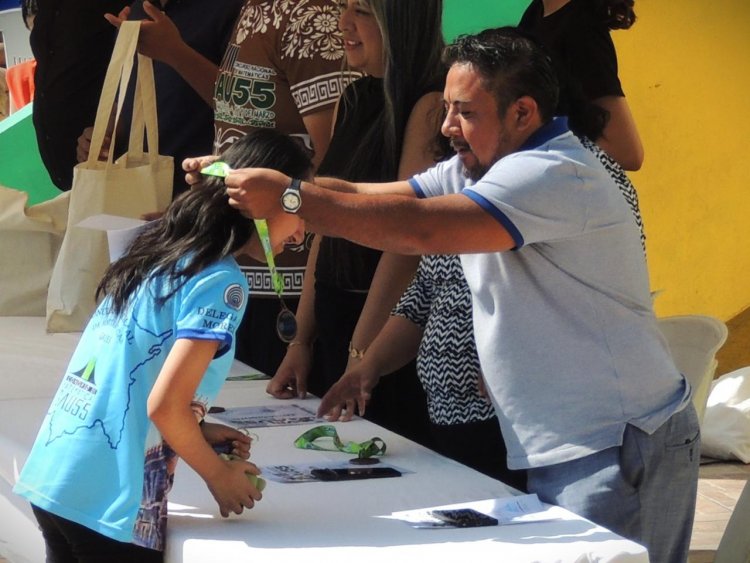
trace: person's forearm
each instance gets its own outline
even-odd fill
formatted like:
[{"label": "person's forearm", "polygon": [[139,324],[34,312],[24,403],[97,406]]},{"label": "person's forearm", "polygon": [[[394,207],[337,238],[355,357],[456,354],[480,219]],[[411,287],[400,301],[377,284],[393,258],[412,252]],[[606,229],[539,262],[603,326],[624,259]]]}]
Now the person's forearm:
[{"label": "person's forearm", "polygon": [[636,171],[641,168],[644,158],[644,151],[635,121],[626,99],[620,96],[609,96],[593,101],[598,105],[606,110],[609,114],[607,123],[600,137],[594,141],[625,170]]},{"label": "person's forearm", "polygon": [[307,183],[303,183],[301,215],[305,220],[308,229],[319,234],[343,238],[365,246],[404,255],[447,254],[500,251],[512,248],[516,245],[509,234],[488,213],[466,196],[458,194],[426,199],[397,195],[370,195],[339,193]]},{"label": "person's forearm", "polygon": [[352,336],[351,341],[354,348],[361,350],[368,348],[388,319],[391,311],[413,278],[419,262],[419,256],[406,256],[387,252],[382,255],[371,283],[367,298]]},{"label": "person's forearm", "polygon": [[334,113],[333,108],[318,111],[312,114],[303,115],[302,119],[311,141],[314,152],[312,158],[314,171],[316,170],[325,156],[330,143],[332,122]]},{"label": "person's forearm", "polygon": [[401,235],[400,231],[405,223],[403,218],[409,215],[406,210],[396,211],[389,205],[395,197],[404,200],[403,204],[411,208],[413,202],[404,197],[394,196],[363,196],[356,194],[334,193],[327,189],[304,183],[300,214],[305,220],[308,229],[318,234],[343,238],[363,245],[382,250],[387,250],[403,254],[422,254],[421,249],[412,244],[408,238]]},{"label": "person's forearm", "polygon": [[329,177],[315,177],[314,182],[315,185],[332,191],[343,193],[351,193],[375,195],[402,195],[413,196],[414,192],[410,187],[408,183],[398,181],[385,183],[369,183],[359,182],[355,183],[337,178]]},{"label": "person's forearm", "polygon": [[367,363],[378,377],[382,377],[399,369],[416,357],[423,334],[421,328],[403,317],[395,316],[390,316],[385,324],[364,355],[362,362]]},{"label": "person's forearm", "polygon": [[205,480],[209,480],[215,474],[221,470],[221,463],[215,452],[204,438],[194,413],[189,405],[185,405],[178,408],[161,410],[157,413],[153,413],[151,417],[155,425],[167,443],[175,452],[182,459]]},{"label": "person's forearm", "polygon": [[315,237],[312,244],[308,257],[303,282],[303,288],[296,312],[296,316],[298,327],[298,331],[294,341],[299,345],[311,345],[315,337],[316,325],[314,312],[315,292],[315,272],[318,253],[320,242],[320,237]]}]

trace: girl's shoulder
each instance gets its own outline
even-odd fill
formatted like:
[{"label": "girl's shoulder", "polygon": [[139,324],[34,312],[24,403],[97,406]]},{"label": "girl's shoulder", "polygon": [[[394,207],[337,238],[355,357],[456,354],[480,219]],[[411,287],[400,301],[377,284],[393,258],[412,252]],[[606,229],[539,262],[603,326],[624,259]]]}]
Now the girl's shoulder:
[{"label": "girl's shoulder", "polygon": [[185,283],[185,287],[189,290],[194,287],[209,284],[225,285],[226,284],[238,284],[247,289],[247,282],[245,276],[243,275],[237,262],[232,256],[228,256],[209,265],[194,275]]}]

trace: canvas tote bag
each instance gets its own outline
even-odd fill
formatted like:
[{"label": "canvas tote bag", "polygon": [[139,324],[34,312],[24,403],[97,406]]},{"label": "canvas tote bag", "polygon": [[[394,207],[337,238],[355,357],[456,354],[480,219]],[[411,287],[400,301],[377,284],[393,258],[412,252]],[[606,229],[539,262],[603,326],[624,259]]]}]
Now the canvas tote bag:
[{"label": "canvas tote bag", "polygon": [[[74,170],[66,232],[51,276],[46,306],[47,328],[49,332],[75,332],[83,329],[96,307],[95,296],[96,289],[109,263],[106,233],[76,226],[91,215],[106,214],[137,218],[148,212],[165,210],[171,198],[173,175],[172,157],[159,156],[155,93],[151,59],[137,55],[137,76],[128,149],[123,156],[113,163],[114,146],[110,147],[108,161],[98,160],[112,109],[118,92],[115,116],[115,131],[121,114],[123,98],[132,72],[140,26],[139,22],[124,22],[121,26],[105,79],[95,121],[88,160],[77,165]],[[144,128],[148,147],[147,152],[143,150]]]},{"label": "canvas tote bag", "polygon": [[0,186],[0,316],[45,316],[47,294],[51,273],[66,229],[69,193],[64,193],[51,200],[28,207],[29,194],[23,191]]}]

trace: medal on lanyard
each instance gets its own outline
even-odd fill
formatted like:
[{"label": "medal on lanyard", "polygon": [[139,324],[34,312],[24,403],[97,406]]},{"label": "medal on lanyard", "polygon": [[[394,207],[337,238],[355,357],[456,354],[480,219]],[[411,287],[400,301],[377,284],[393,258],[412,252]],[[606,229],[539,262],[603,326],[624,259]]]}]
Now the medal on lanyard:
[{"label": "medal on lanyard", "polygon": [[[292,342],[297,335],[297,323],[295,315],[286,305],[283,299],[284,282],[281,274],[277,271],[270,241],[268,225],[266,219],[255,219],[254,222],[271,275],[273,287],[280,301],[281,309],[276,318],[276,331],[279,338],[284,342]],[[216,161],[200,170],[201,174],[218,177],[225,178],[233,171],[227,163],[220,161]]]}]

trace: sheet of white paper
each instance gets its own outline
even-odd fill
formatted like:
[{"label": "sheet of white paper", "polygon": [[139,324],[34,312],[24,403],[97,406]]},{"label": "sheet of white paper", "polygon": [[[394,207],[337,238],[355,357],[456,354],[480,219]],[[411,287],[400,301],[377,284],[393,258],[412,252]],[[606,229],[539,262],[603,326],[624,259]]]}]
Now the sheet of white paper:
[{"label": "sheet of white paper", "polygon": [[396,512],[384,517],[401,520],[414,527],[421,528],[432,528],[449,526],[444,522],[432,516],[430,512],[437,509],[471,508],[488,515],[495,517],[500,525],[518,524],[559,519],[560,517],[552,506],[541,503],[536,494],[502,498],[460,503]]},{"label": "sheet of white paper", "polygon": [[101,214],[91,216],[78,223],[77,226],[94,230],[106,231],[108,240],[110,258],[110,262],[114,262],[123,255],[132,241],[142,229],[147,222],[143,220],[111,215],[105,214]]},{"label": "sheet of white paper", "polygon": [[324,419],[318,418],[314,409],[307,408],[294,404],[272,404],[274,405],[228,408],[221,412],[210,413],[214,417],[227,424],[242,428],[253,428],[305,424],[317,422],[324,422]]}]

